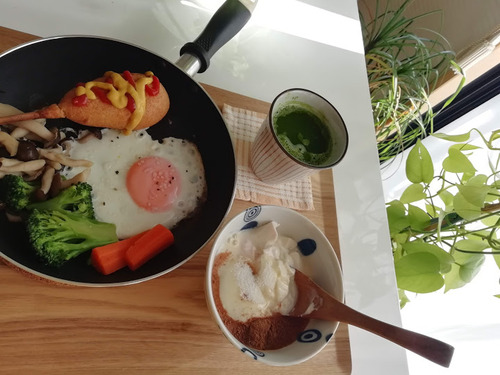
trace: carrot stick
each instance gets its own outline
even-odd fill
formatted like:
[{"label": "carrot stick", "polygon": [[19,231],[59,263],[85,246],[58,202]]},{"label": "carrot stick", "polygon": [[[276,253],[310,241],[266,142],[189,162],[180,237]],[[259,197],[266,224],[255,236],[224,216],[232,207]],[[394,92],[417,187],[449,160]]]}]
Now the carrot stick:
[{"label": "carrot stick", "polygon": [[94,267],[98,271],[104,275],[108,275],[126,266],[125,253],[140,237],[146,233],[146,231],[129,238],[106,245],[94,248],[91,254],[91,262]]},{"label": "carrot stick", "polygon": [[161,224],[158,224],[147,232],[136,241],[132,245],[126,252],[125,255],[126,263],[131,270],[135,270],[146,262],[160,253],[175,242],[172,232]]}]

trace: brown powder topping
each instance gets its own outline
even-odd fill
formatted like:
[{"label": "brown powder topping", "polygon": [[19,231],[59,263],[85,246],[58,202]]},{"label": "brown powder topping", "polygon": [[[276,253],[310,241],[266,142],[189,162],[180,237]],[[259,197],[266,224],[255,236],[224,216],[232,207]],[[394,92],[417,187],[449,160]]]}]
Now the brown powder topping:
[{"label": "brown powder topping", "polygon": [[275,314],[269,317],[252,318],[244,322],[238,321],[230,317],[224,308],[221,301],[219,292],[220,280],[218,271],[220,267],[227,259],[230,255],[229,251],[217,255],[212,272],[212,288],[214,295],[214,302],[224,324],[234,337],[243,344],[251,348],[258,350],[273,350],[282,348],[293,343],[301,332],[304,331],[310,319],[303,318],[284,316],[280,314]]}]

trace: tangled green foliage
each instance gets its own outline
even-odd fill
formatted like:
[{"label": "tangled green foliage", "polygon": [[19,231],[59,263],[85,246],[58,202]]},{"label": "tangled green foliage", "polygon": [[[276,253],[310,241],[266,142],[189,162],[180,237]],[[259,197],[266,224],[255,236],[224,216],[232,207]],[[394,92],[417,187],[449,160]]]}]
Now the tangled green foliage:
[{"label": "tangled green foliage", "polygon": [[[409,153],[406,163],[406,175],[410,184],[401,195],[400,199],[387,203],[387,209],[401,308],[409,301],[406,291],[418,293],[430,293],[444,288],[445,292],[462,287],[472,281],[481,269],[486,256],[493,256],[500,269],[500,240],[498,233],[500,226],[500,148],[494,145],[500,137],[500,130],[493,131],[489,138],[485,138],[481,132],[474,129],[465,134],[450,136],[443,134],[434,134],[434,136],[455,143],[449,147],[447,157],[443,160],[442,169],[436,174],[431,156],[420,140]],[[468,143],[470,136],[473,131],[478,132],[487,150],[495,156],[489,156],[489,174],[479,174],[470,157],[475,150],[481,148]]]}]

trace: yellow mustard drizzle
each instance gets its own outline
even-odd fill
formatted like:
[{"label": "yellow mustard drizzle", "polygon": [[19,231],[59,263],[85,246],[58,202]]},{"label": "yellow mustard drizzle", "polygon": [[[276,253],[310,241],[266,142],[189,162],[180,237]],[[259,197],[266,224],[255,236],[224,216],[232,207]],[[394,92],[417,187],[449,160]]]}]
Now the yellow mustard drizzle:
[{"label": "yellow mustard drizzle", "polygon": [[127,93],[134,99],[136,107],[129,120],[123,132],[128,135],[135,129],[140,122],[146,110],[146,99],[145,86],[153,82],[153,73],[150,71],[146,72],[144,77],[139,78],[135,83],[135,87],[132,85],[118,73],[107,71],[103,77],[112,79],[112,83],[93,81],[89,81],[83,86],[76,87],[76,96],[85,95],[90,99],[94,101],[97,97],[91,89],[97,87],[108,90],[107,97],[115,108],[122,109],[127,106],[128,99],[126,95]]}]

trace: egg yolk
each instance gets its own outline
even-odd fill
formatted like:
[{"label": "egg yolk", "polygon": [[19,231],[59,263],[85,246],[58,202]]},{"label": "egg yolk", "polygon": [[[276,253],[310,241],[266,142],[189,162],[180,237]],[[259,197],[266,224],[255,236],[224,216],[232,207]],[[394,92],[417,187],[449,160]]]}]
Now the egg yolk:
[{"label": "egg yolk", "polygon": [[152,156],[143,158],[133,164],[127,174],[126,182],[128,193],[136,204],[140,207],[151,212],[163,212],[168,210],[176,199],[180,191],[180,178],[177,169],[166,159],[159,157]]}]

